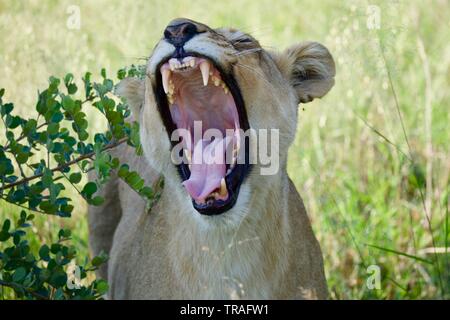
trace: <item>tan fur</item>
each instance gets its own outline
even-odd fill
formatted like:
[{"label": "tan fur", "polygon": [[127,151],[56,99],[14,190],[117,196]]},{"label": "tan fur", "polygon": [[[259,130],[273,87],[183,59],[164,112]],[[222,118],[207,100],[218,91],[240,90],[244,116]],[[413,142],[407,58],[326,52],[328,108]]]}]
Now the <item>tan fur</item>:
[{"label": "tan fur", "polygon": [[102,249],[110,253],[108,267],[100,271],[100,275],[108,278],[110,285],[109,297],[115,299],[299,299],[327,298],[327,291],[320,248],[314,236],[302,201],[286,172],[287,151],[296,133],[298,103],[321,97],[332,87],[335,70],[333,59],[325,47],[316,43],[302,43],[282,53],[269,52],[261,48],[257,41],[242,32],[231,29],[213,29],[197,23],[198,27],[205,31],[187,42],[184,49],[214,57],[229,72],[233,72],[244,98],[250,125],[253,129],[280,128],[280,169],[276,175],[264,176],[259,174],[259,165],[255,165],[243,184],[236,205],[220,216],[202,216],[195,210],[170,159],[170,145],[167,133],[157,110],[152,88],[155,83],[155,67],[173,48],[163,40],[159,42],[148,62],[146,79],[142,82],[136,79],[123,81],[117,91],[126,98],[140,124],[142,143],[145,157],[138,158],[128,146],[119,147],[114,153],[136,170],[151,184],[162,174],[165,179],[165,187],[160,200],[150,213],[146,212],[144,201],[121,181],[114,179],[100,191],[108,199],[102,207],[91,207],[89,211],[91,236],[90,240],[94,255]]}]

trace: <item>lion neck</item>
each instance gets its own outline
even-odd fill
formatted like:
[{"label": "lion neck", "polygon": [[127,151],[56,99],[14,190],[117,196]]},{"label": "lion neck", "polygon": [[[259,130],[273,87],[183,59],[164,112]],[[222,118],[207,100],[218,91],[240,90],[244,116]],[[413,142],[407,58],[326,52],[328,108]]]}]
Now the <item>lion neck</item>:
[{"label": "lion neck", "polygon": [[[191,203],[186,204],[186,200],[167,193],[163,194],[162,200],[166,209],[169,241],[167,245],[174,277],[187,294],[199,297],[223,299],[232,298],[247,298],[269,296],[277,289],[269,285],[280,283],[279,279],[287,267],[288,248],[286,244],[289,233],[287,218],[287,201],[288,191],[287,174],[283,169],[280,174],[271,178],[270,189],[263,177],[259,177],[250,182],[253,186],[243,185],[240,194],[240,199],[233,209],[221,216],[211,217],[200,216],[192,207]],[[250,292],[247,288],[252,288]]]}]

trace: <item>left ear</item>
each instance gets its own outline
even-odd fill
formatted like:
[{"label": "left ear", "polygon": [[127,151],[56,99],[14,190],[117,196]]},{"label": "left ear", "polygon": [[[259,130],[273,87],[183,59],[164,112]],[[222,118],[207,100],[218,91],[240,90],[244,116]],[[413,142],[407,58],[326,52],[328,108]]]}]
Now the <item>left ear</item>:
[{"label": "left ear", "polygon": [[297,94],[299,102],[306,103],[311,101],[315,98],[321,98],[334,86],[335,66],[333,58],[327,48],[316,42],[303,42],[289,48],[282,54],[275,58],[280,70],[295,90]]}]

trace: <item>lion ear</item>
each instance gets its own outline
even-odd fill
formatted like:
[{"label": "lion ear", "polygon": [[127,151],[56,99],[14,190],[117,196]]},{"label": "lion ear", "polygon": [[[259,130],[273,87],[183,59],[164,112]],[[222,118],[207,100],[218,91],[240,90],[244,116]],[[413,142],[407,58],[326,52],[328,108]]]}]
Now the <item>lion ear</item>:
[{"label": "lion ear", "polygon": [[321,98],[334,86],[335,66],[333,58],[327,48],[316,42],[303,42],[286,49],[282,55],[278,57],[278,64],[281,71],[296,91],[298,96],[299,102],[306,103],[311,101],[315,98]]},{"label": "lion ear", "polygon": [[144,102],[145,92],[145,81],[135,77],[124,78],[117,86],[116,89],[116,94],[121,97],[125,98],[127,103],[129,106],[133,115],[137,116],[139,115],[139,111]]}]

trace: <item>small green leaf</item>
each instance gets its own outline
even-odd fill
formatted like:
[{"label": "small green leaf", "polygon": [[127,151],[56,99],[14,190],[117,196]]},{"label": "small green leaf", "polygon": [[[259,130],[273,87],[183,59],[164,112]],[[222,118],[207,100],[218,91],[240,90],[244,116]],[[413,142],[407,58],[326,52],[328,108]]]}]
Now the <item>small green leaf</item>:
[{"label": "small green leaf", "polygon": [[56,270],[50,277],[49,282],[53,287],[58,288],[64,286],[67,282],[67,275],[64,271],[60,270]]},{"label": "small green leaf", "polygon": [[118,172],[118,175],[120,178],[124,178],[128,175],[129,171],[129,166],[126,164],[122,164]]},{"label": "small green leaf", "polygon": [[47,128],[47,133],[50,135],[54,135],[58,133],[59,129],[59,124],[57,123],[50,123]]},{"label": "small green leaf", "polygon": [[62,105],[63,109],[70,113],[74,112],[75,104],[73,100],[70,96],[64,96],[63,100],[62,101]]},{"label": "small green leaf", "polygon": [[12,278],[13,282],[19,282],[24,279],[26,275],[26,271],[25,268],[21,267],[20,267],[15,270],[15,271]]},{"label": "small green leaf", "polygon": [[103,204],[105,199],[103,197],[97,196],[95,197],[89,201],[90,204],[95,206],[99,206]]},{"label": "small green leaf", "polygon": [[7,241],[10,237],[11,236],[10,233],[4,230],[1,230],[0,233],[0,242],[2,242]]},{"label": "small green leaf", "polygon": [[124,79],[126,76],[126,69],[123,68],[123,69],[118,70],[117,74],[117,78],[120,80]]},{"label": "small green leaf", "polygon": [[104,263],[108,260],[108,256],[103,250],[99,255],[94,257],[91,262],[91,264],[95,267],[97,267]]},{"label": "small green leaf", "polygon": [[53,178],[52,175],[53,175],[51,170],[47,168],[45,168],[43,173],[42,180],[41,180],[44,187],[48,188],[49,187],[50,187],[53,182]]},{"label": "small green leaf", "polygon": [[68,229],[61,229],[58,234],[58,237],[61,238],[70,238],[71,234],[71,231]]},{"label": "small green leaf", "polygon": [[104,280],[97,280],[95,284],[95,287],[98,293],[98,294],[102,295],[106,293],[108,293],[107,292],[109,288],[108,283]]},{"label": "small green leaf", "polygon": [[97,185],[93,182],[88,182],[84,187],[81,193],[85,195],[89,198],[97,191]]},{"label": "small green leaf", "polygon": [[80,182],[82,178],[82,177],[81,173],[77,173],[79,172],[75,173],[72,173],[69,178],[69,181],[74,184],[76,184]]},{"label": "small green leaf", "polygon": [[16,116],[11,116],[9,113],[6,117],[6,121],[5,122],[6,126],[10,129],[14,129],[18,127],[21,123],[22,121],[20,117]]},{"label": "small green leaf", "polygon": [[20,203],[23,199],[24,201],[24,199],[26,195],[24,190],[18,189],[19,190],[15,190],[13,194],[13,199],[15,202],[19,202]]},{"label": "small green leaf", "polygon": [[50,254],[50,249],[47,245],[43,245],[40,249],[39,252],[39,256],[42,260],[47,261],[51,260],[50,259],[50,257],[49,252]]},{"label": "small green leaf", "polygon": [[42,201],[39,206],[40,209],[45,212],[49,214],[55,214],[57,211],[57,207],[49,201]]},{"label": "small green leaf", "polygon": [[3,224],[2,230],[8,232],[10,228],[11,224],[11,221],[8,219],[6,219]]},{"label": "small green leaf", "polygon": [[8,103],[1,106],[1,115],[2,117],[8,114],[13,110],[14,106],[12,103]]}]

